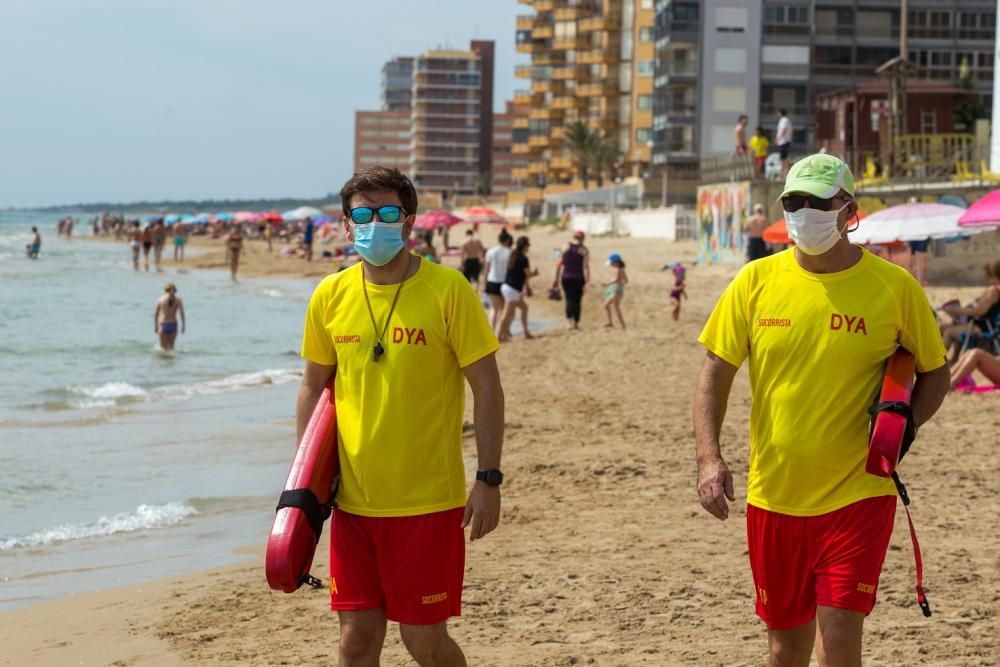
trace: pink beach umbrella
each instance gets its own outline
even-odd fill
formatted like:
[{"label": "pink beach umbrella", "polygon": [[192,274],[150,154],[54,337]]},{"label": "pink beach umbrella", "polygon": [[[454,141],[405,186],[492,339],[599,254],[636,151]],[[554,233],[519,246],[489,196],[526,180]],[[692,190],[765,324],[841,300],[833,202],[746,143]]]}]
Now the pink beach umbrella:
[{"label": "pink beach umbrella", "polygon": [[464,221],[472,223],[507,225],[507,220],[497,212],[492,209],[484,207],[469,207],[458,213]]},{"label": "pink beach umbrella", "polygon": [[965,228],[994,228],[1000,226],[1000,189],[991,192],[972,204],[958,220],[958,226]]},{"label": "pink beach umbrella", "polygon": [[442,227],[452,227],[463,220],[456,216],[449,211],[441,210],[431,210],[417,215],[414,225],[414,229],[427,230],[433,230]]},{"label": "pink beach umbrella", "polygon": [[849,237],[852,242],[862,244],[883,244],[898,241],[916,241],[928,239],[950,238],[969,235],[973,231],[958,227],[958,220],[966,212],[963,208],[939,203],[909,203],[891,207],[868,215],[859,225],[857,230],[850,233]]},{"label": "pink beach umbrella", "polygon": [[257,217],[256,213],[249,211],[241,211],[234,214],[233,217],[234,221],[239,222],[251,222],[256,221]]}]

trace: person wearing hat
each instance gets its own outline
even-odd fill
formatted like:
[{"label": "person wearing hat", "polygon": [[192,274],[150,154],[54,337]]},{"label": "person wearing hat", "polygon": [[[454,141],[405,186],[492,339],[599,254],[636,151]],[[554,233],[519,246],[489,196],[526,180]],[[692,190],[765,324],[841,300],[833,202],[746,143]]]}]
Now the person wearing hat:
[{"label": "person wearing hat", "polygon": [[753,210],[753,215],[747,219],[746,226],[746,230],[748,235],[747,246],[747,255],[748,261],[753,261],[768,256],[770,252],[763,238],[763,232],[770,223],[765,215],[765,209],[763,205],[759,203],[754,205]]},{"label": "person wearing hat", "polygon": [[582,230],[575,230],[572,235],[572,240],[563,248],[557,265],[555,278],[551,287],[556,288],[561,285],[565,300],[566,330],[574,330],[579,329],[582,297],[585,286],[590,281],[589,252],[584,244],[585,234]]},{"label": "person wearing hat", "polygon": [[800,160],[790,169],[780,199],[794,247],[743,266],[719,299],[698,340],[708,349],[696,386],[693,414],[698,472],[697,491],[702,507],[721,521],[728,518],[735,497],[734,478],[721,453],[720,433],[733,380],[744,360],[749,362],[751,406],[746,518],[749,559],[756,590],[756,613],[767,624],[770,664],[809,665],[815,642],[820,664],[861,665],[863,619],[872,611],[895,516],[895,487],[892,480],[865,472],[869,431],[868,409],[882,381],[886,361],[900,344],[915,355],[917,375],[911,399],[913,422],[923,424],[936,412],[948,390],[949,376],[944,349],[927,296],[908,272],[848,242],[848,229],[857,211],[852,173],[842,159],[819,153]]},{"label": "person wearing hat", "polygon": [[164,290],[164,294],[160,296],[156,302],[154,316],[154,333],[158,334],[160,349],[166,351],[173,350],[175,341],[178,334],[178,325],[177,318],[180,317],[180,333],[184,333],[186,326],[186,319],[182,300],[176,296],[177,289],[173,283],[166,283]]}]

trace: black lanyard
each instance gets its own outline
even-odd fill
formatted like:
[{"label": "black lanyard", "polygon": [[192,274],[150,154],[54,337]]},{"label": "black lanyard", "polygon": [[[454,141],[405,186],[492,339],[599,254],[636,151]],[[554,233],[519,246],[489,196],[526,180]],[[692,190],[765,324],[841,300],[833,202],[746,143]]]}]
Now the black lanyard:
[{"label": "black lanyard", "polygon": [[404,270],[404,275],[398,286],[380,335],[374,316],[367,291],[366,280],[364,276],[364,268],[362,267],[362,277],[363,291],[367,308],[376,338],[376,342],[373,348],[372,360],[377,363],[381,356],[386,352],[382,342],[387,331],[390,321],[398,300],[402,287],[405,282],[409,266],[409,259]]}]

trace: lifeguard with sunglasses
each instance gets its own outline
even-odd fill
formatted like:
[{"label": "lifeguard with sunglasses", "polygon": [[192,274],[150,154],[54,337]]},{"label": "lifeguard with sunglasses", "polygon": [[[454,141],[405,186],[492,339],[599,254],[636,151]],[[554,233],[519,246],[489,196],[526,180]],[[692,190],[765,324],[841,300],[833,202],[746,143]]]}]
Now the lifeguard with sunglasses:
[{"label": "lifeguard with sunglasses", "polygon": [[[499,345],[476,293],[460,272],[424,260],[404,250],[418,204],[412,181],[395,169],[376,167],[357,172],[341,190],[347,234],[363,261],[321,281],[308,305],[301,352],[306,361],[297,407],[299,440],[325,384],[334,376],[340,475],[330,530],[331,607],[340,615],[340,665],[377,664],[389,620],[398,622],[404,644],[419,664],[465,665],[462,651],[447,633],[446,619],[460,614],[465,561],[464,528],[471,525],[470,538],[476,541],[496,528],[499,520],[504,401],[495,355]],[[479,471],[471,491],[467,493],[462,447],[465,380],[472,388]]]},{"label": "lifeguard with sunglasses", "polygon": [[831,155],[817,153],[798,162],[789,170],[781,200],[794,248],[744,265],[722,295],[698,340],[708,349],[695,391],[694,418],[700,504],[712,515],[725,521],[735,498],[733,477],[721,453],[720,434],[731,386],[739,367],[748,359],[752,402],[746,516],[750,564],[756,589],[756,613],[768,626],[769,664],[808,666],[815,642],[819,665],[861,665],[863,621],[872,608],[895,517],[896,489],[891,479],[865,473],[869,428],[868,409],[881,382],[886,361],[899,344],[914,354],[918,371],[911,402],[915,422],[923,424],[936,412],[948,390],[949,375],[933,312],[924,292],[908,272],[849,242],[848,232],[857,211],[852,173],[843,161]]}]

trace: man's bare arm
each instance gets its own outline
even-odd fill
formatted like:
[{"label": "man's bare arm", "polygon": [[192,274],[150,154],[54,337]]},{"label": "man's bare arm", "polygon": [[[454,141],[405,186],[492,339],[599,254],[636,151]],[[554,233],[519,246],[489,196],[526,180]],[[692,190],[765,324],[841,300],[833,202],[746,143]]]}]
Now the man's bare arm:
[{"label": "man's bare arm", "polygon": [[935,414],[940,407],[950,387],[950,373],[949,368],[946,364],[935,370],[925,373],[918,373],[914,385],[911,398],[911,407],[917,426],[923,425]]},{"label": "man's bare arm", "polygon": [[726,500],[734,500],[733,478],[721,455],[720,436],[732,382],[738,369],[709,351],[698,376],[693,409],[693,419],[698,470],[697,487],[700,502],[704,509],[721,520],[728,518],[729,509]]},{"label": "man's bare arm", "polygon": [[[478,468],[484,470],[500,467],[504,426],[504,397],[495,355],[491,354],[463,368],[463,371],[472,389],[474,400],[473,412],[477,446]],[[483,537],[498,526],[500,514],[500,489],[477,481],[469,495],[463,520],[463,527],[471,524],[470,539],[474,540]]]},{"label": "man's bare arm", "polygon": [[296,424],[297,428],[296,445],[300,443],[304,432],[321,394],[327,383],[333,375],[336,369],[335,365],[328,366],[306,361],[302,380],[296,406]]}]

